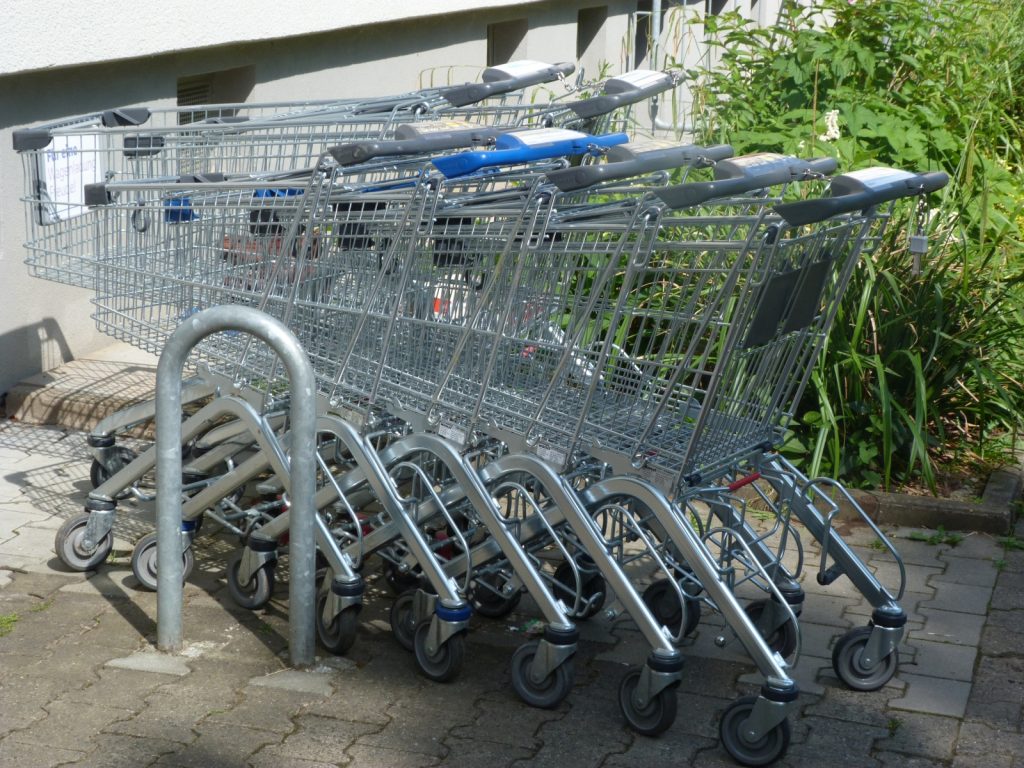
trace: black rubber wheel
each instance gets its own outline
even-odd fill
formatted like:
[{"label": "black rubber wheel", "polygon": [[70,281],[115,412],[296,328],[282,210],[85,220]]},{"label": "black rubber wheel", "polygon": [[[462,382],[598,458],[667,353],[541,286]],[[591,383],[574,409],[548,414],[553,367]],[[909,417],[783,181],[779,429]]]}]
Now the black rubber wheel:
[{"label": "black rubber wheel", "polygon": [[[110,465],[109,469],[95,457],[92,462],[90,468],[90,481],[93,488],[98,488],[119,471],[136,459],[136,453],[127,447],[117,447],[114,454],[109,461]],[[123,489],[118,495],[118,498],[124,493]]]},{"label": "black rubber wheel", "polygon": [[899,656],[897,649],[870,668],[865,667],[860,663],[863,650],[872,631],[872,626],[854,628],[842,636],[835,644],[832,655],[833,668],[839,678],[851,689],[861,691],[872,691],[880,689],[892,678],[898,668]]},{"label": "black rubber wheel", "polygon": [[[354,644],[358,627],[358,616],[362,607],[361,603],[351,605],[332,618],[329,624],[325,624],[323,614],[325,605],[330,595],[333,571],[324,565],[316,569],[315,580],[319,586],[315,606],[316,615],[315,619],[318,638],[325,649],[336,655],[344,655]],[[318,562],[323,557],[318,550],[317,555]]]},{"label": "black rubber wheel", "polygon": [[513,655],[511,665],[511,675],[513,687],[522,700],[529,705],[537,708],[550,709],[557,707],[571,691],[574,681],[574,667],[572,657],[558,665],[540,684],[535,684],[530,678],[530,673],[539,645],[538,641],[531,641],[519,647]]},{"label": "black rubber wheel", "polygon": [[413,611],[413,605],[415,590],[409,590],[398,597],[391,606],[389,617],[392,632],[397,642],[408,651],[414,651],[414,640],[416,629]]},{"label": "black rubber wheel", "polygon": [[487,618],[496,619],[504,618],[516,609],[522,597],[522,590],[518,590],[506,596],[501,590],[504,580],[500,574],[487,574],[474,581],[468,596],[475,613]]},{"label": "black rubber wheel", "polygon": [[749,716],[756,701],[756,696],[747,696],[736,700],[723,712],[719,725],[719,733],[723,747],[733,760],[744,766],[767,766],[785,755],[790,739],[790,728],[788,720],[784,719],[770,731],[755,742],[748,741],[742,731],[742,726]]},{"label": "black rubber wheel", "polygon": [[601,574],[595,571],[580,570],[581,596],[584,603],[596,596],[595,600],[579,611],[574,610],[576,595],[574,589],[576,578],[570,563],[564,561],[556,569],[554,575],[553,593],[556,598],[562,600],[568,608],[567,616],[576,620],[585,620],[591,618],[601,610],[605,603],[607,592],[605,580]]},{"label": "black rubber wheel", "polygon": [[776,628],[766,635],[758,624],[768,604],[768,600],[757,600],[745,606],[744,611],[761,634],[766,643],[771,650],[780,654],[783,658],[787,658],[793,654],[797,647],[799,629],[793,622],[787,619],[782,625]]},{"label": "black rubber wheel", "polygon": [[619,701],[621,710],[629,726],[635,731],[643,735],[657,736],[669,729],[676,718],[678,701],[674,684],[662,690],[642,709],[638,709],[633,698],[641,673],[640,669],[629,672],[623,679],[619,688]]},{"label": "black rubber wheel", "polygon": [[464,633],[459,633],[452,636],[439,647],[434,654],[429,654],[426,650],[426,643],[431,621],[423,621],[416,629],[414,640],[414,648],[417,664],[422,674],[435,682],[448,682],[456,678],[461,670],[465,656],[465,638]]},{"label": "black rubber wheel", "polygon": [[687,598],[685,591],[682,603],[668,579],[659,579],[646,588],[642,596],[643,601],[658,622],[667,627],[674,637],[680,638],[691,635],[697,628],[701,615],[700,601]]},{"label": "black rubber wheel", "polygon": [[108,558],[113,548],[113,535],[110,531],[98,542],[96,548],[91,551],[83,549],[82,541],[89,518],[89,513],[82,513],[71,518],[62,525],[55,536],[55,550],[62,563],[72,570],[82,572],[95,569]]},{"label": "black rubber wheel", "polygon": [[318,596],[316,607],[316,626],[319,639],[324,648],[335,655],[341,655],[347,652],[353,645],[357,635],[360,606],[354,605],[343,610],[332,619],[329,625],[324,623],[323,614],[323,608],[329,596],[325,593]]},{"label": "black rubber wheel", "polygon": [[[151,591],[157,591],[157,533],[150,533],[138,541],[132,553],[131,566],[133,574],[142,587]],[[182,552],[183,568],[183,581],[188,578],[194,566],[194,554],[190,546]]]},{"label": "black rubber wheel", "polygon": [[244,584],[239,583],[239,571],[243,552],[237,551],[230,556],[228,560],[226,574],[229,593],[236,604],[240,607],[250,610],[256,610],[265,606],[270,600],[273,592],[275,580],[274,561],[268,562],[255,571],[249,581]]}]

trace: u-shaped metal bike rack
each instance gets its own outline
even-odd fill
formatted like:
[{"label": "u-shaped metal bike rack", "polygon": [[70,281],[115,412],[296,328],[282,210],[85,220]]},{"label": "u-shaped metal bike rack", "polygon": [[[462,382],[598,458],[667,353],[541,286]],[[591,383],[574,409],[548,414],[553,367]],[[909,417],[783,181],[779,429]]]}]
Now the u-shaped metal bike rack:
[{"label": "u-shaped metal bike rack", "polygon": [[312,666],[315,648],[315,570],[314,511],[316,398],[314,372],[296,337],[281,322],[251,307],[219,306],[198,312],[185,320],[168,339],[158,362],[156,394],[157,547],[158,562],[157,645],[160,650],[173,652],[182,649],[183,567],[181,556],[181,379],[185,361],[193,347],[210,334],[229,330],[249,333],[268,344],[279,356],[289,377],[291,398],[290,409],[291,428],[290,447],[291,508],[289,538],[289,610],[290,660],[294,667]]}]

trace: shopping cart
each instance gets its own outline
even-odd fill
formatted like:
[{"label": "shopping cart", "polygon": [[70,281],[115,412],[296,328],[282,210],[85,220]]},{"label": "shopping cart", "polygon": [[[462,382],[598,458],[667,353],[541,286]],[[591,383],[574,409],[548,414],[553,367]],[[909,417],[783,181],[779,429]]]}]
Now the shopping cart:
[{"label": "shopping cart", "polygon": [[[351,279],[358,274],[358,248],[366,249],[380,235],[367,224],[389,231],[399,228],[445,187],[423,185],[420,198],[400,171],[389,190],[380,170],[360,173],[361,182],[373,185],[369,200],[342,204],[319,193],[323,182],[317,175],[304,191],[243,182],[242,193],[230,183],[208,184],[202,193],[195,186],[143,184],[139,189],[156,194],[153,210],[109,205],[106,213],[148,219],[145,227],[134,226],[131,242],[110,241],[96,306],[128,340],[156,348],[183,317],[207,304],[258,302],[265,310],[281,309],[284,317],[307,307],[291,293],[295,287],[317,285],[316,298],[323,302],[331,288],[324,278]],[[424,599],[413,642],[423,672],[436,679],[450,679],[461,665],[461,634],[469,614],[449,578],[430,570],[431,552],[419,529],[409,523],[405,510],[410,502],[397,496],[387,468],[377,464],[363,437],[337,421],[325,424],[321,432],[344,444],[346,455],[359,455],[356,466],[432,583],[432,600]],[[554,705],[568,690],[572,676],[563,665],[571,655],[576,638],[562,611],[536,576],[530,583],[530,566],[519,553],[519,570],[551,621],[543,643],[537,644],[519,668],[543,680],[553,673],[558,683],[544,688],[546,705]],[[109,526],[114,503],[106,489],[137,478],[154,463],[151,451],[101,485],[90,497],[90,513],[62,528],[57,550],[79,565],[94,566],[95,556],[78,557],[88,542],[105,540],[96,530],[102,519]],[[351,643],[351,617],[358,579],[353,572],[362,555],[351,560],[323,535],[317,538],[331,565],[330,591],[322,596],[328,618],[321,623],[333,649]],[[539,160],[547,167],[565,166],[548,158],[584,153],[625,141],[625,135],[595,137],[550,130],[498,137],[494,154]],[[250,606],[266,598],[276,539],[258,532],[247,535],[247,552],[229,566],[229,584]],[[247,413],[242,399],[221,397],[188,422],[183,432],[188,440],[213,421],[229,414],[246,423],[250,440],[256,437],[264,461],[282,477],[272,437],[262,428],[267,418]],[[267,361],[229,336],[213,340],[202,349],[209,366],[244,371],[251,388],[253,378],[271,381],[276,372],[260,367]],[[505,194],[525,183],[521,174],[493,174],[455,184],[460,194],[498,188]],[[429,450],[466,493],[472,492],[475,475],[467,474],[463,459],[441,447],[417,447],[419,453]],[[487,525],[491,537],[502,541],[504,527],[481,485],[475,497],[474,512]],[[336,221],[319,220],[313,213],[373,213],[359,231]],[[154,565],[152,540],[145,539],[133,556],[133,564]],[[460,528],[433,493],[429,498],[454,532]],[[368,263],[374,276],[390,271],[375,251]],[[502,554],[514,562],[520,550],[506,534]],[[396,465],[403,472],[423,472],[405,459]],[[299,219],[317,223],[297,237]],[[204,510],[206,494],[195,500],[195,509]],[[136,573],[144,584],[151,575],[144,568]],[[329,184],[327,190],[354,183],[350,172],[345,185]],[[387,211],[405,211],[396,219],[385,215]],[[108,229],[119,234],[126,228],[113,226]],[[185,511],[187,523],[197,520]]]},{"label": "shopping cart", "polygon": [[[535,355],[548,348],[561,356],[535,383],[546,389],[532,418],[509,431],[527,436],[521,447],[564,465],[574,450],[599,459],[614,471],[641,475],[668,492],[680,507],[705,520],[705,540],[715,541],[724,568],[738,565],[765,589],[764,575],[771,575],[770,599],[752,602],[746,609],[775,649],[787,657],[797,649],[798,631],[793,617],[803,601],[803,590],[781,562],[788,543],[800,541],[792,521],[799,521],[823,547],[818,582],[826,585],[845,573],[874,607],[871,627],[852,630],[836,644],[832,661],[839,677],[855,689],[868,690],[883,686],[897,669],[897,647],[907,615],[897,604],[903,593],[902,562],[891,542],[863,515],[901,571],[900,583],[894,591],[886,589],[832,528],[841,500],[861,511],[835,480],[809,480],[774,453],[809,376],[857,259],[880,239],[895,200],[928,194],[947,183],[944,174],[916,174],[888,169],[870,169],[837,176],[826,199],[780,204],[746,236],[731,240],[702,216],[661,216],[656,225],[681,237],[661,239],[651,257],[632,264],[620,259],[621,281],[608,279],[605,297],[589,286],[588,308],[573,315],[587,320],[567,333],[576,337],[570,346],[554,343],[549,328],[511,335],[502,360],[528,349]],[[688,605],[700,587],[682,563],[672,601],[660,602],[670,588],[659,584],[649,596],[661,606],[658,615],[685,625]],[[688,206],[747,183],[743,172],[728,179],[655,191],[662,203]],[[753,530],[738,491],[762,477],[775,495],[760,498],[775,514],[775,527],[767,533]],[[501,394],[514,403],[500,412],[513,423],[523,415],[523,381]],[[725,160],[716,168],[727,176],[739,163]],[[652,296],[656,286],[672,288]],[[567,424],[565,414],[581,414]],[[565,312],[559,302],[551,314]]]},{"label": "shopping cart", "polygon": [[[461,309],[461,334],[445,328],[440,346],[451,361],[442,389],[416,410],[427,425],[454,439],[484,432],[516,450],[531,452],[564,467],[578,462],[573,452],[599,458],[605,466],[645,476],[682,499],[684,483],[706,498],[716,491],[706,480],[777,440],[785,408],[803,385],[855,261],[889,216],[882,204],[931,192],[946,183],[943,175],[872,169],[836,178],[830,198],[774,206],[774,215],[750,217],[750,200],[731,201],[749,209],[745,220],[734,211],[727,216],[650,217],[660,229],[683,233],[679,240],[658,241],[658,249],[671,255],[653,263],[639,235],[637,250],[615,251],[603,276],[589,263],[585,303],[561,291],[580,282],[564,262],[590,211],[573,213],[571,230],[548,224],[542,235],[520,238],[532,244],[501,274],[473,290],[496,290],[500,297],[450,300]],[[822,518],[807,501],[796,512],[859,584],[872,601],[881,600],[872,628],[837,646],[837,664],[856,658],[856,687],[882,684],[889,677],[875,670],[875,649],[894,651],[901,609],[829,528],[834,512]],[[728,524],[704,531],[703,540],[720,551],[721,577],[743,567],[744,578],[768,591],[795,631],[795,615],[768,572],[781,570],[780,558],[755,556],[759,540],[721,511],[727,504],[712,508]],[[738,192],[755,174],[654,192],[664,204],[690,207],[724,191]],[[708,575],[694,578],[694,555],[671,537],[685,515],[656,520],[677,554],[680,577],[699,589],[719,582]],[[389,361],[390,343],[384,354],[377,384],[392,374],[401,407],[410,408],[418,394],[403,377],[415,367],[402,349],[399,364]],[[784,741],[782,736],[755,750],[738,730],[744,716],[723,717],[723,740],[733,739],[729,750],[759,760]],[[672,287],[671,301],[636,302],[641,281]],[[775,483],[796,485],[792,470],[775,461]],[[530,267],[526,254],[537,259],[539,282],[530,284],[521,277]],[[721,610],[732,592],[728,590],[705,601]],[[615,229],[603,220],[598,228],[603,238]],[[721,490],[736,491],[745,481],[735,479]],[[758,158],[760,171],[776,160]],[[536,362],[547,354],[553,359],[547,367]],[[676,589],[683,602],[695,593]],[[745,644],[757,646],[756,639],[740,635]],[[874,649],[861,650],[873,634]],[[895,663],[882,661],[889,676]],[[625,231],[637,232],[635,221]]]},{"label": "shopping cart", "polygon": [[500,112],[488,106],[464,106],[478,100],[565,76],[572,65],[548,65],[537,62],[521,62],[485,70],[482,83],[438,88],[398,98],[319,104],[215,105],[202,109],[206,119],[179,124],[185,117],[197,114],[200,107],[169,109],[127,108],[62,120],[52,124],[15,132],[14,145],[24,164],[28,268],[35,276],[90,288],[94,285],[96,207],[108,202],[110,180],[173,179],[188,174],[280,174],[310,168],[324,147],[362,138],[388,138],[399,123],[446,114],[452,119],[492,126],[573,126],[604,134],[614,112],[676,85],[676,77],[661,73],[635,72],[605,81],[601,95],[574,102],[547,101],[505,106]]},{"label": "shopping cart", "polygon": [[279,172],[308,166],[326,143],[340,141],[347,131],[369,136],[383,134],[402,116],[429,115],[443,109],[523,94],[529,86],[564,78],[574,70],[573,65],[522,61],[485,69],[479,83],[431,88],[393,97],[244,104],[221,104],[163,108],[126,107],[66,118],[45,125],[14,131],[13,142],[24,165],[28,263],[32,275],[75,285],[93,286],[88,257],[91,246],[89,205],[106,200],[89,198],[89,187],[110,181],[177,176],[214,170],[223,173]]},{"label": "shopping cart", "polygon": [[[539,347],[575,349],[559,329],[563,317],[589,316],[584,303],[565,305],[563,293],[550,294],[555,287],[581,284],[564,276],[578,258],[590,273],[596,269],[585,257],[616,266],[650,250],[656,227],[647,229],[647,238],[632,236],[641,231],[636,218],[646,208],[633,200],[631,208],[605,204],[577,211],[560,227],[551,224],[553,194],[533,196],[524,208],[521,200],[469,199],[434,209],[417,227],[404,229],[390,247],[405,257],[401,268],[381,267],[372,289],[385,300],[378,304],[362,290],[355,330],[345,323],[345,353],[336,357],[338,374],[330,402],[359,402],[401,415],[417,429],[433,429],[453,440],[477,443],[470,433],[487,433],[509,446],[529,440],[525,432],[492,419],[500,406],[489,397],[498,389],[510,387],[524,398],[507,412],[515,412],[545,390],[496,368],[494,359],[515,359],[517,368],[534,372],[546,387],[549,371],[537,366]],[[568,518],[579,547],[623,601],[654,649],[650,664],[623,682],[622,705],[632,725],[642,732],[654,733],[667,728],[673,680],[665,660],[671,658],[661,629],[651,618],[617,563],[624,538],[648,541],[649,524],[632,513],[622,498],[630,496],[634,505],[661,510],[663,528],[676,531],[673,545],[698,565],[703,582],[711,585],[730,620],[746,626],[745,637],[771,675],[767,695],[742,705],[757,709],[769,732],[785,719],[766,714],[793,700],[796,690],[748,622],[699,540],[684,526],[677,525],[670,505],[651,487],[623,494],[630,481],[607,482],[607,498],[595,490],[592,510],[582,505],[572,487],[543,461],[517,453],[490,463],[483,470],[485,477],[503,482],[511,475],[524,476],[546,498],[558,500],[550,506]],[[508,325],[509,311],[541,335],[535,338],[514,338],[506,355],[500,330]],[[519,216],[519,235],[489,238],[488,225]],[[452,157],[437,166],[457,170],[484,157]],[[473,426],[439,415],[438,403],[462,416],[473,415]],[[531,516],[536,532],[562,523],[540,514]],[[551,259],[530,266],[522,254],[535,254],[542,248]],[[646,546],[645,557],[660,563],[659,544]],[[316,292],[306,300],[290,297],[290,305],[319,302]],[[526,297],[502,294],[496,286],[522,291]],[[745,200],[744,207],[763,209],[763,201]],[[576,581],[580,580],[579,562],[570,556]],[[786,166],[784,180],[792,180],[796,169]],[[453,368],[444,371],[437,362],[451,359]],[[542,282],[524,282],[525,270]],[[337,310],[340,300],[331,296],[330,307]],[[422,229],[428,220],[441,229]],[[444,393],[436,394],[440,375]],[[517,521],[521,537],[526,521]],[[606,524],[595,528],[594,517]],[[539,495],[536,489],[521,498]]]}]

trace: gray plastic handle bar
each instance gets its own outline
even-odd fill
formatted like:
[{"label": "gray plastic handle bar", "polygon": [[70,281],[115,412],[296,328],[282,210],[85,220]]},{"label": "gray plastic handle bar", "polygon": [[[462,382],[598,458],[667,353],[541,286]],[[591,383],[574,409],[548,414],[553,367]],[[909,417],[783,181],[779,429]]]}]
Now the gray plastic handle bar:
[{"label": "gray plastic handle bar", "polygon": [[534,85],[551,81],[572,74],[575,70],[575,64],[566,62],[556,64],[519,76],[510,77],[498,68],[490,68],[484,71],[481,83],[469,83],[439,89],[439,94],[453,106],[458,107],[476,103],[492,96],[507,93]]},{"label": "gray plastic handle bar", "polygon": [[714,162],[730,157],[734,151],[730,145],[719,145],[704,147],[690,144],[677,147],[638,152],[629,151],[627,145],[620,145],[628,151],[613,152],[621,147],[610,148],[607,155],[611,162],[601,164],[566,168],[548,173],[546,178],[562,192],[568,192],[590,187],[598,183],[626,179],[657,171],[662,171]]},{"label": "gray plastic handle bar", "polygon": [[61,128],[73,127],[77,124],[94,124],[98,121],[104,127],[138,126],[149,120],[151,116],[150,110],[144,107],[107,110],[101,113],[95,113],[87,118],[75,118],[73,122],[67,122],[52,124],[48,127],[19,129],[12,132],[13,149],[18,152],[42,149],[49,144],[52,139],[52,131]]},{"label": "gray plastic handle bar", "polygon": [[[84,185],[83,204],[89,207],[93,207],[105,205],[113,201],[112,191],[117,189],[118,183],[99,182]],[[209,172],[204,174],[189,174],[170,179],[162,179],[154,180],[149,183],[162,184],[176,184],[199,185],[219,183],[229,180],[225,174],[217,172]]]},{"label": "gray plastic handle bar", "polygon": [[818,222],[839,214],[864,210],[883,203],[906,197],[929,194],[943,188],[949,181],[948,175],[941,171],[914,173],[885,168],[873,168],[838,176],[833,179],[830,188],[831,197],[780,204],[773,209],[792,226]]},{"label": "gray plastic handle bar", "polygon": [[[353,142],[329,148],[328,151],[339,165],[346,166],[366,162],[375,158],[408,155],[428,154],[445,150],[470,148],[477,145],[490,143],[505,129],[484,127],[475,127],[411,136],[394,140],[368,141]],[[402,135],[396,131],[396,136]]]},{"label": "gray plastic handle bar", "polygon": [[567,104],[570,109],[578,116],[585,119],[607,114],[622,106],[634,104],[647,98],[673,88],[677,82],[673,76],[667,73],[657,73],[663,76],[651,82],[638,86],[625,77],[612,78],[605,82],[602,95]]},{"label": "gray plastic handle bar", "polygon": [[716,180],[707,182],[696,182],[661,188],[654,193],[668,206],[673,209],[686,208],[719,198],[742,194],[790,182],[815,178],[833,173],[837,166],[836,160],[829,157],[805,159],[768,153],[759,153],[721,161],[715,165]]}]

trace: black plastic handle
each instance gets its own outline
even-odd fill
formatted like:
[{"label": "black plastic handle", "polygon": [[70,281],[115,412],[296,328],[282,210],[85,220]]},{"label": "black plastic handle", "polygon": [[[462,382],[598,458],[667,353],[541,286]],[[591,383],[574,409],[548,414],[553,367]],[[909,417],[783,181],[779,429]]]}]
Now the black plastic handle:
[{"label": "black plastic handle", "polygon": [[470,83],[440,88],[438,93],[453,106],[459,107],[479,102],[491,96],[503,94],[538,84],[548,82],[575,72],[575,66],[571,63],[566,62],[550,65],[546,65],[521,75],[510,75],[499,67],[488,68],[482,73],[482,83]]},{"label": "black plastic handle", "polygon": [[138,126],[148,121],[151,116],[150,109],[143,107],[137,108],[121,108],[106,111],[102,114],[101,121],[104,127],[111,127]]},{"label": "black plastic handle", "polygon": [[835,160],[829,157],[805,159],[771,153],[759,153],[717,162],[715,166],[715,181],[695,182],[662,188],[656,191],[657,196],[670,208],[677,209],[698,205],[713,199],[743,194],[794,181],[816,178],[833,172],[837,165]]},{"label": "black plastic handle", "polygon": [[[567,104],[570,109],[578,116],[585,119],[607,114],[622,106],[633,104],[675,87],[677,81],[669,73],[638,70],[619,77],[610,79],[604,83],[602,95]],[[649,81],[638,84],[633,81],[638,75],[642,77],[647,76]]]},{"label": "black plastic handle", "polygon": [[88,125],[95,126],[97,122],[104,127],[138,126],[149,120],[151,113],[147,107],[125,108],[109,110],[50,124],[46,127],[41,127],[13,130],[12,135],[13,149],[18,152],[38,150],[47,146],[52,139],[54,131],[64,128],[73,128],[77,125]]},{"label": "black plastic handle", "polygon": [[16,152],[33,151],[41,149],[45,147],[51,142],[52,138],[49,129],[41,128],[30,128],[28,129],[17,129],[12,132],[12,140],[13,148]]},{"label": "black plastic handle", "polygon": [[829,197],[776,205],[774,209],[788,224],[795,226],[822,221],[836,215],[864,210],[883,203],[906,197],[929,194],[944,187],[949,181],[948,175],[942,171],[915,173],[886,168],[877,167],[838,176],[832,180]]},{"label": "black plastic handle", "polygon": [[707,147],[688,145],[644,151],[629,148],[628,144],[610,148],[606,157],[612,162],[594,165],[573,167],[547,173],[547,179],[561,191],[566,192],[587,188],[601,182],[620,180],[634,177],[648,173],[698,165],[726,158],[732,155],[732,147],[728,145],[718,145]]},{"label": "black plastic handle", "polygon": [[394,140],[366,141],[353,142],[329,148],[328,151],[339,165],[346,166],[367,162],[376,158],[428,154],[445,150],[470,148],[482,144],[492,143],[494,139],[503,130],[498,128],[476,127],[424,134],[396,133],[399,138]]}]

